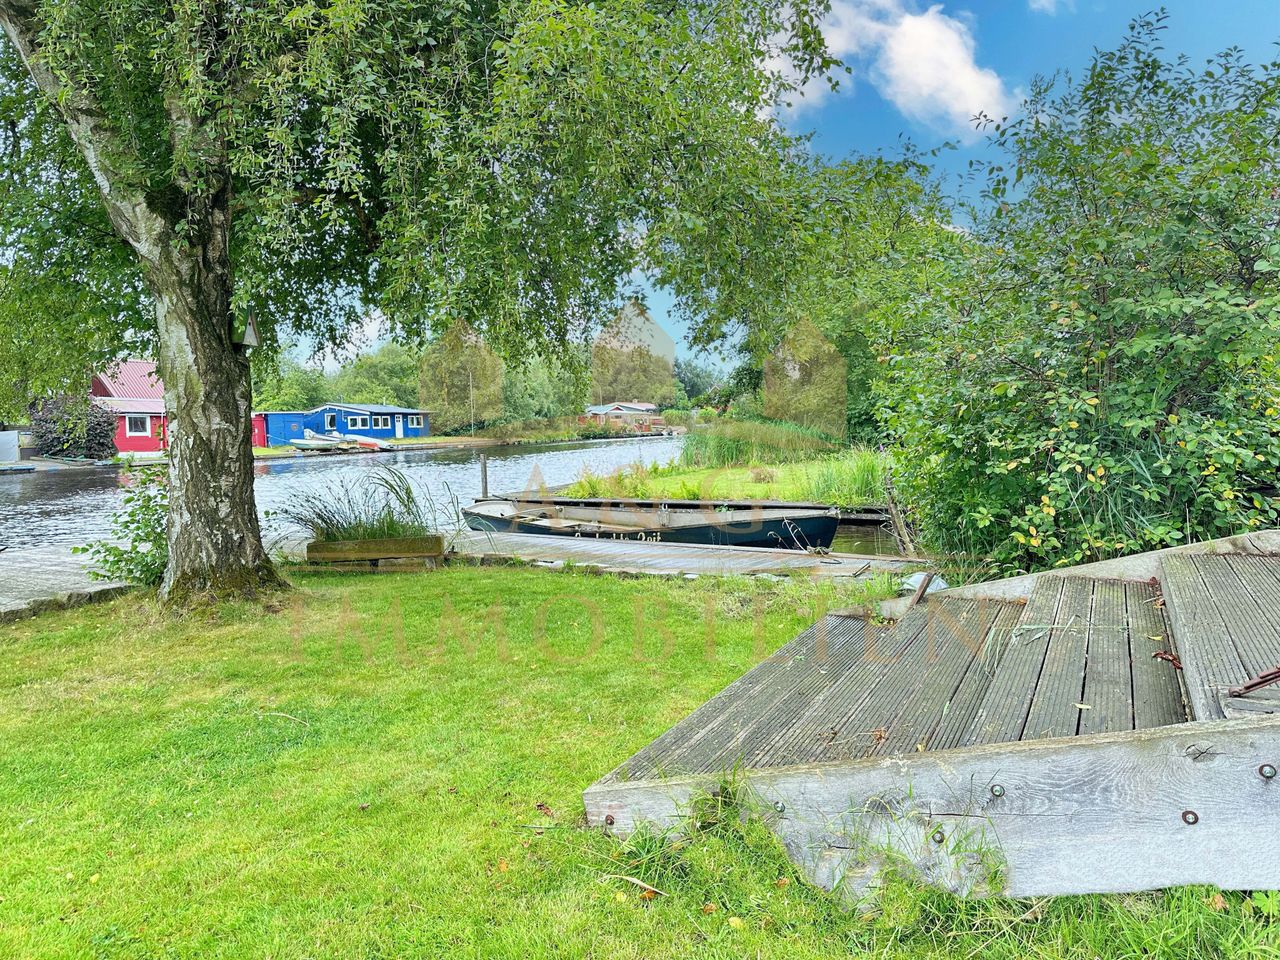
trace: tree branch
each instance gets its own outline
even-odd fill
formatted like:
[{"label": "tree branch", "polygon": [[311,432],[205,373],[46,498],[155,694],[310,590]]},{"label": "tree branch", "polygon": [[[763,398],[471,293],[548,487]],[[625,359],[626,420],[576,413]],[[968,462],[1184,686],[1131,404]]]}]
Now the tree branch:
[{"label": "tree branch", "polygon": [[25,0],[0,0],[0,25],[11,42],[39,91],[44,94],[64,119],[69,134],[87,163],[102,196],[109,217],[114,227],[140,257],[153,264],[159,259],[161,247],[171,231],[171,225],[149,208],[140,187],[131,186],[124,170],[127,161],[137,159],[107,117],[106,112],[90,90],[66,87],[42,57],[37,40],[39,30],[35,6]]}]

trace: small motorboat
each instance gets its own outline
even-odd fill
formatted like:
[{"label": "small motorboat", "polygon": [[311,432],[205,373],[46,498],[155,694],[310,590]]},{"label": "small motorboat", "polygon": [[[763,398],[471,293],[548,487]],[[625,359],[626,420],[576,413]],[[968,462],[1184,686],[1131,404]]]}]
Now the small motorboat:
[{"label": "small motorboat", "polygon": [[697,506],[671,507],[664,503],[642,508],[625,505],[588,506],[495,498],[479,501],[461,510],[466,523],[472,530],[673,543],[764,547],[795,549],[829,549],[840,521],[838,509],[803,509],[740,505],[728,508],[710,502]]},{"label": "small motorboat", "polygon": [[319,434],[307,428],[303,433],[303,437],[299,439],[291,439],[288,443],[303,451],[336,450],[349,442],[341,436]]}]

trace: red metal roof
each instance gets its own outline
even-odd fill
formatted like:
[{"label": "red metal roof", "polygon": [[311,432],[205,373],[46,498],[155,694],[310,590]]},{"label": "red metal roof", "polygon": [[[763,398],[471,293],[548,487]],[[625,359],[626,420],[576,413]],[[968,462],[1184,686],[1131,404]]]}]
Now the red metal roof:
[{"label": "red metal roof", "polygon": [[94,375],[91,393],[96,396],[136,399],[162,400],[164,395],[163,384],[156,371],[156,364],[150,361],[136,360],[127,360],[118,363],[107,372]]}]

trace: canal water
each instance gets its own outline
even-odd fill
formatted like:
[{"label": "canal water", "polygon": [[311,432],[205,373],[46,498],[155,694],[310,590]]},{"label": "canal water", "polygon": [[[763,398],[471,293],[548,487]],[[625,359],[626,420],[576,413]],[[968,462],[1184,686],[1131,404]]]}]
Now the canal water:
[{"label": "canal water", "polygon": [[[301,491],[321,492],[340,484],[355,485],[377,465],[392,466],[406,474],[424,500],[436,505],[445,516],[452,500],[467,505],[480,494],[480,451],[458,450],[413,450],[371,454],[293,456],[256,463],[255,495],[267,535],[280,531],[280,522],[272,516]],[[0,475],[0,546],[78,545],[110,535],[109,516],[121,506],[123,473],[113,468],[87,468]],[[665,437],[594,441],[566,444],[497,446],[486,448],[490,492],[508,492],[570,483],[589,470],[599,475],[640,462],[650,465],[667,462],[679,455],[682,438]]]},{"label": "canal water", "polygon": [[[457,520],[456,505],[466,505],[480,495],[480,451],[469,449],[412,450],[370,454],[299,456],[257,461],[255,495],[269,544],[273,535],[285,532],[284,522],[274,515],[303,492],[322,493],[340,486],[354,487],[378,465],[392,466],[405,474],[424,502],[433,505],[442,524]],[[121,505],[124,472],[115,468],[84,468],[0,475],[0,546],[81,545],[110,535],[109,518]],[[682,438],[665,437],[594,441],[560,444],[486,447],[490,493],[503,493],[557,486],[575,481],[586,471],[603,474],[641,462],[651,465],[669,462],[679,455]],[[839,552],[892,555],[899,551],[890,532],[876,525],[841,526],[832,548]]]}]

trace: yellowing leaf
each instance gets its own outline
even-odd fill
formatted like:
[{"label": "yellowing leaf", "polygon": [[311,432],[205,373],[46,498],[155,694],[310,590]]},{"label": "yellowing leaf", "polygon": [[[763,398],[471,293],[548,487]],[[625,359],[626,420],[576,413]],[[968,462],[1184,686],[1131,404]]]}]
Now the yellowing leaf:
[{"label": "yellowing leaf", "polygon": [[745,921],[735,915],[728,918],[728,925],[735,929],[741,929],[745,927]]}]

